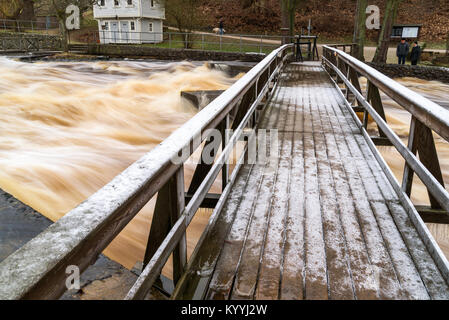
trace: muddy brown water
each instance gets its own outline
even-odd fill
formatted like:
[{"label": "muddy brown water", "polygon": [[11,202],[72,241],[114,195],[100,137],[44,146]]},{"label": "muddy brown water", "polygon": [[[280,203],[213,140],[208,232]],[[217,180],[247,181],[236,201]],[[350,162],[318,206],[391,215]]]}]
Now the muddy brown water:
[{"label": "muddy brown water", "polygon": [[[182,90],[224,90],[237,80],[215,70],[211,70],[207,65],[195,65],[188,63],[161,63],[126,61],[110,62],[48,63],[21,63],[0,56],[0,187],[52,220],[56,221],[161,142],[195,114],[196,110],[179,96]],[[154,198],[104,251],[105,255],[131,269],[138,261],[142,261],[149,230],[154,203]],[[401,83],[434,100],[449,102],[449,85],[414,79],[399,79]],[[386,104],[388,119],[394,130],[406,139],[410,120],[409,115],[388,99]],[[188,251],[192,251],[209,218],[210,210],[200,210],[188,231]],[[445,179],[449,185],[449,149],[446,142],[439,139],[437,144]],[[403,162],[399,156],[388,148],[382,148],[382,152],[399,179],[402,174]],[[433,226],[429,227],[445,252],[449,256],[449,234],[446,226]],[[422,185],[416,183],[412,199],[417,203],[428,202],[426,191]],[[195,166],[191,164],[186,167],[186,183],[191,177]],[[165,268],[164,273],[169,276],[171,268]]]}]

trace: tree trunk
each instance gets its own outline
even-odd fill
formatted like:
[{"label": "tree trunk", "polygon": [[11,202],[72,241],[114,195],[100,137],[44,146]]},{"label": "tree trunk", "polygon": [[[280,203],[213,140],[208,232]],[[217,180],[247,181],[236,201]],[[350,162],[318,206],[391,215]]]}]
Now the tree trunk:
[{"label": "tree trunk", "polygon": [[353,55],[358,59],[365,62],[364,53],[364,49],[366,37],[366,17],[367,0],[357,0],[357,10],[355,18],[354,34],[353,38],[353,42],[357,44],[357,45],[354,49]]},{"label": "tree trunk", "polygon": [[67,52],[68,52],[69,47],[68,44],[68,31],[66,27],[64,18],[62,18],[58,17],[61,29],[62,45],[62,51]]},{"label": "tree trunk", "polygon": [[289,9],[289,31],[290,37],[293,37],[295,32],[295,27],[296,9],[296,0],[290,0]]},{"label": "tree trunk", "polygon": [[20,15],[20,19],[23,20],[32,21],[36,20],[34,6],[34,1],[32,0],[23,0],[24,6],[22,11]]},{"label": "tree trunk", "polygon": [[390,42],[393,25],[394,24],[400,2],[402,0],[388,0],[386,8],[385,15],[382,28],[379,37],[377,49],[374,57],[373,62],[378,63],[386,63],[388,55],[389,44]]},{"label": "tree trunk", "polygon": [[[292,42],[291,40],[294,35],[295,29],[295,20],[296,8],[298,0],[281,0],[281,26],[283,38],[283,44]],[[290,39],[287,38],[290,37]]]},{"label": "tree trunk", "polygon": [[288,4],[289,0],[281,0],[281,33],[283,38],[282,39],[282,44],[284,44],[289,43],[288,38],[289,31],[290,27],[290,21],[288,9]]}]

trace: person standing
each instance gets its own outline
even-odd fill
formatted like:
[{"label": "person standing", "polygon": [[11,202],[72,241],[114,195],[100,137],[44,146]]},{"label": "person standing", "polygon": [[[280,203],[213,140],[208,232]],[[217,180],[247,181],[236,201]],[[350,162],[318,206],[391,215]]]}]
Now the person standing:
[{"label": "person standing", "polygon": [[403,65],[404,65],[408,54],[410,49],[409,45],[406,41],[405,39],[401,39],[401,42],[398,44],[397,49],[398,64]]},{"label": "person standing", "polygon": [[219,34],[222,35],[224,34],[224,24],[222,20],[220,20],[219,25]]},{"label": "person standing", "polygon": [[417,41],[416,40],[413,44],[413,47],[411,53],[411,64],[413,65],[417,65],[419,60],[420,60],[421,52],[421,47],[419,46]]}]

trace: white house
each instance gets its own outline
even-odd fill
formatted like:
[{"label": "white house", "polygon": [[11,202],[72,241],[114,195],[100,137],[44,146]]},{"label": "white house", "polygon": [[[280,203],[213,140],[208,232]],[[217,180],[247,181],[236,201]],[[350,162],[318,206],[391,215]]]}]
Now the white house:
[{"label": "white house", "polygon": [[162,3],[156,0],[98,0],[93,7],[94,18],[98,21],[100,40],[101,43],[158,43],[163,41],[163,21],[165,18],[165,9]]}]

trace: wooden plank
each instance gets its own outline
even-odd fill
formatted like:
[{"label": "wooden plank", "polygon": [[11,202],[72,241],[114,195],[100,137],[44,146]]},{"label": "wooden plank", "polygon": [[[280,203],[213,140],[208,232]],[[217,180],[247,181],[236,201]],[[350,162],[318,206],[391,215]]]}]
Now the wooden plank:
[{"label": "wooden plank", "polygon": [[288,193],[289,197],[287,217],[284,244],[284,254],[282,260],[282,268],[279,298],[283,300],[302,300],[304,297],[304,269],[305,265],[304,248],[304,168],[303,145],[303,135],[302,131],[304,119],[304,115],[303,111],[304,107],[304,93],[303,85],[295,89],[296,93],[295,114],[292,118],[294,119],[291,164],[291,169]]},{"label": "wooden plank", "polygon": [[[351,192],[343,163],[345,159],[341,157],[336,141],[335,132],[325,134],[325,137],[329,162],[332,169],[332,174],[335,186],[336,205],[339,209],[341,222],[342,227],[346,241],[347,251],[352,281],[354,286],[355,298],[365,300],[378,298],[374,271],[370,262],[356,210],[355,203],[357,200]],[[328,114],[329,104],[326,104],[319,112]],[[332,124],[328,116],[329,125],[333,125]]]},{"label": "wooden plank", "polygon": [[391,212],[397,226],[405,242],[423,281],[431,298],[438,300],[449,300],[449,289],[448,284],[445,280],[430,254],[411,220],[401,204],[397,202],[388,202],[388,206]]},{"label": "wooden plank", "polygon": [[[428,299],[427,287],[422,283],[421,276],[416,269],[408,250],[410,250],[404,242],[387,207],[384,202],[372,202],[372,206],[373,208],[382,233],[396,269],[396,273],[407,297],[413,299]],[[357,136],[357,141],[363,156],[367,157],[366,159],[367,163],[371,165],[372,174],[379,176],[383,175],[378,165],[379,164],[373,165],[373,155],[367,148],[365,141]],[[376,179],[378,183],[381,180]]]},{"label": "wooden plank", "polygon": [[[397,193],[403,206],[413,223],[417,231],[425,244],[436,264],[440,270],[444,275],[445,279],[448,279],[448,265],[447,260],[436,242],[430,233],[425,224],[419,216],[410,200],[402,190],[393,174],[375,146],[370,139],[369,135],[364,130],[363,134],[365,141],[372,153],[372,154],[378,162],[377,163],[382,169],[391,187]],[[359,125],[357,115],[350,110],[348,105],[347,111],[351,113],[352,119],[355,122]],[[340,96],[342,100],[341,94]]]},{"label": "wooden plank", "polygon": [[205,235],[205,239],[202,244],[194,254],[193,259],[183,281],[176,289],[173,298],[177,300],[198,300],[203,299],[207,291],[208,286],[211,279],[226,237],[227,236],[242,202],[243,195],[247,193],[247,187],[252,168],[250,165],[245,165],[239,172],[235,182],[214,227]]},{"label": "wooden plank", "polygon": [[[279,299],[283,250],[288,216],[289,204],[289,191],[291,170],[292,146],[293,133],[291,130],[294,126],[294,119],[295,99],[293,90],[288,88],[286,95],[286,102],[287,106],[286,115],[286,119],[283,123],[283,127],[278,128],[284,132],[279,133],[281,136],[282,142],[280,146],[279,159],[276,181],[272,195],[269,219],[267,225],[266,237],[261,262],[260,270],[256,285],[256,291],[255,298],[258,300],[274,300]],[[278,123],[280,127],[282,123]]]},{"label": "wooden plank", "polygon": [[[318,186],[317,165],[315,155],[314,141],[312,132],[313,130],[310,106],[310,99],[305,105],[305,112],[304,125],[305,129],[304,138],[304,147],[305,185],[305,256],[306,263],[305,274],[305,299],[313,300],[324,299],[328,299],[327,272],[326,254],[322,224],[322,216],[320,204],[320,195]],[[312,88],[307,87],[306,95],[310,98]]]},{"label": "wooden plank", "polygon": [[379,227],[384,239],[387,248],[394,265],[396,273],[404,292],[406,298],[413,300],[427,300],[430,298],[419,274],[406,246],[385,202],[372,202],[371,204],[377,220]]},{"label": "wooden plank", "polygon": [[[259,274],[261,260],[264,250],[268,227],[272,212],[272,197],[276,183],[279,161],[279,150],[282,146],[283,133],[279,133],[279,137],[281,141],[276,141],[272,144],[273,141],[268,141],[269,157],[265,167],[264,174],[257,196],[253,215],[247,231],[247,237],[243,249],[230,298],[234,300],[239,299],[253,299]],[[287,110],[285,106],[285,88],[281,88],[280,98],[282,103],[274,107],[280,110],[275,127],[282,128],[285,126],[287,115]]]},{"label": "wooden plank", "polygon": [[330,101],[330,105],[329,112],[333,127],[336,133],[335,138],[342,159],[344,159],[343,164],[348,180],[352,195],[356,199],[355,203],[356,211],[370,261],[373,267],[378,293],[380,299],[399,299],[403,297],[402,290],[396,276],[394,268],[384,243],[384,240],[380,232],[367,195],[367,191],[358,170],[356,163],[356,159],[351,153],[347,141],[351,135],[345,133],[341,128],[347,126],[346,122],[339,121],[346,121],[346,117],[332,117],[332,114],[336,115],[341,114],[341,110],[337,103]]},{"label": "wooden plank", "polygon": [[328,81],[320,80],[322,81],[315,85],[316,89],[313,93],[314,97],[311,104],[311,113],[313,121],[314,131],[315,153],[317,159],[318,173],[318,184],[320,192],[320,200],[322,216],[324,237],[326,248],[326,256],[328,275],[329,299],[354,299],[353,285],[351,277],[347,255],[346,239],[344,237],[340,219],[340,213],[335,194],[335,188],[332,173],[327,153],[327,146],[325,141],[324,134],[333,132],[332,126],[330,125],[327,113],[320,110],[325,108],[326,101],[321,91]]},{"label": "wooden plank", "polygon": [[265,167],[256,163],[251,174],[248,183],[247,191],[243,196],[230,231],[226,238],[225,242],[217,262],[217,266],[212,277],[206,297],[206,299],[227,299],[232,289],[234,279],[238,266],[242,250],[246,237],[246,233],[255,208],[255,202],[262,180]]},{"label": "wooden plank", "polygon": [[[353,136],[360,149],[361,153],[358,152],[359,156],[363,156],[368,163],[370,169],[375,178],[383,197],[387,200],[392,201],[398,201],[399,199],[385,175],[377,160],[372,153],[365,140],[360,134],[357,134]],[[347,107],[346,107],[342,98],[338,96],[335,90],[333,90],[332,95],[340,107],[340,110],[342,115],[339,119],[344,122],[346,121],[347,126],[351,128],[355,131],[359,130]]]}]

